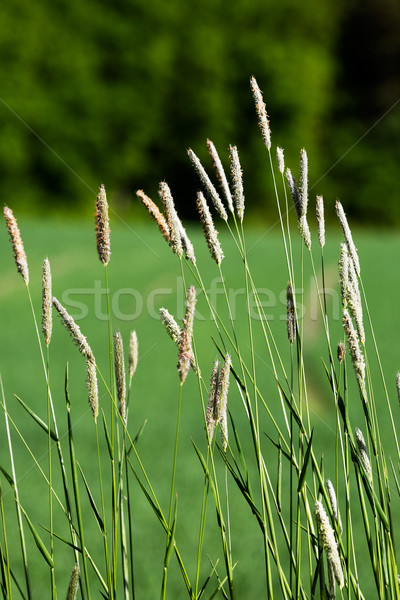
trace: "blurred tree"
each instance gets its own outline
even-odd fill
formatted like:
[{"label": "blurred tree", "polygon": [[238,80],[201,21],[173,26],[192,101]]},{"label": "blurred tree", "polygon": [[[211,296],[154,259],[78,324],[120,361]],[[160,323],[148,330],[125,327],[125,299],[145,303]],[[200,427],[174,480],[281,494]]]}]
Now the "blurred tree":
[{"label": "blurred tree", "polygon": [[[134,202],[134,191],[141,186],[155,198],[159,180],[167,179],[184,216],[192,215],[197,180],[185,153],[190,145],[209,168],[205,143],[208,136],[214,141],[226,164],[228,143],[237,143],[244,168],[247,207],[275,208],[267,170],[267,158],[260,139],[248,83],[250,75],[255,75],[263,92],[271,118],[273,144],[284,146],[288,164],[296,174],[300,147],[306,146],[310,159],[310,183],[318,179],[336,159],[338,153],[353,143],[364,126],[347,107],[355,122],[344,118],[344,132],[337,121],[336,52],[343,19],[351,20],[351,12],[344,0],[327,0],[322,4],[311,0],[282,0],[278,3],[243,0],[228,3],[224,0],[139,0],[67,1],[31,3],[25,0],[0,5],[1,36],[0,43],[0,164],[3,199],[15,206],[59,210],[92,210],[92,194],[103,181],[113,202],[120,210]],[[336,195],[335,169],[316,191]],[[369,145],[361,160],[373,161],[374,152]],[[340,115],[345,114],[347,96],[343,94]],[[380,130],[383,145],[387,136]]]}]

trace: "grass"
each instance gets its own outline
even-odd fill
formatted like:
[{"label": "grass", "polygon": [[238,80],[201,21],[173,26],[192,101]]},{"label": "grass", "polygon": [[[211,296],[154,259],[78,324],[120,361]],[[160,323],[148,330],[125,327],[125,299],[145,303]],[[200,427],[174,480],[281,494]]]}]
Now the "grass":
[{"label": "grass", "polygon": [[[288,274],[279,227],[235,232],[233,238],[222,224],[220,238],[225,255],[221,272],[209,256],[203,235],[197,227],[189,230],[206,294],[201,290],[198,273],[179,262],[153,227],[123,228],[112,224],[111,261],[107,268],[110,291],[108,310],[104,270],[97,257],[91,223],[63,223],[18,219],[29,261],[33,305],[40,322],[42,258],[49,256],[53,277],[53,293],[76,319],[92,347],[99,371],[108,386],[110,381],[109,324],[122,334],[126,353],[130,330],[138,331],[140,361],[133,380],[127,431],[110,403],[110,395],[99,377],[100,416],[96,427],[86,400],[85,362],[56,317],[49,351],[50,385],[65,464],[81,569],[80,592],[83,597],[123,597],[122,554],[128,547],[127,572],[133,564],[134,585],[130,576],[125,597],[184,597],[187,592],[175,554],[177,546],[193,596],[198,598],[202,584],[210,574],[203,597],[320,597],[327,597],[329,563],[324,556],[322,535],[317,539],[314,504],[320,498],[335,532],[346,583],[338,597],[398,597],[395,534],[399,514],[397,486],[399,456],[395,446],[371,331],[367,328],[368,369],[367,402],[362,406],[349,355],[341,368],[336,361],[336,343],[344,338],[337,267],[341,237],[338,227],[327,232],[323,271],[327,293],[330,342],[327,346],[308,252],[294,227],[291,234],[296,278],[296,312],[305,306],[305,317],[298,320],[299,345],[290,347],[286,332],[286,289]],[[56,501],[64,496],[55,445],[12,395],[20,397],[46,424],[48,420],[47,390],[25,288],[15,269],[6,234],[0,240],[1,304],[1,370],[6,409],[2,437],[13,442],[1,446],[1,495],[6,527],[1,541],[3,597],[29,597],[65,595],[76,556],[66,542],[69,537],[69,523]],[[393,282],[393,267],[400,243],[390,231],[379,238],[367,231],[353,231],[361,262],[362,276],[396,426],[399,414],[394,379],[400,360],[394,311],[395,291],[383,294]],[[211,367],[224,343],[231,351],[233,367],[228,398],[229,447],[226,453],[207,443],[204,418]],[[176,347],[164,332],[157,311],[163,305],[181,322],[185,311],[185,293],[189,284],[198,284],[194,335],[196,359],[202,370],[202,380],[190,371],[183,386],[178,383]],[[372,461],[373,485],[369,484],[353,439],[355,427],[363,429]],[[324,482],[329,477],[335,484],[344,526],[342,535],[333,519]],[[26,540],[30,594],[9,583],[8,566],[22,589],[26,588],[18,534],[23,528]],[[272,346],[281,387],[277,386],[258,310],[268,314],[268,343]],[[312,225],[313,255],[319,280],[321,272],[316,230]],[[220,339],[208,310],[211,299],[224,332]],[[336,384],[346,407],[346,415],[335,412]],[[79,538],[83,535],[90,554],[84,566]],[[19,506],[7,479],[11,475],[18,482]],[[49,485],[39,473],[38,466],[53,480],[50,504]],[[68,399],[67,412],[64,381],[68,362]],[[14,512],[20,505],[26,513],[18,523]],[[245,242],[247,274],[239,252]],[[103,580],[103,587],[89,563],[92,559]],[[121,506],[125,512],[124,530],[119,530]],[[323,363],[335,381],[333,394]],[[231,303],[227,310],[221,274]],[[128,507],[134,524],[131,535],[128,526]],[[150,497],[165,517],[153,512]],[[125,447],[131,464],[125,472]],[[240,356],[235,353],[235,336],[239,340]],[[175,434],[179,399],[179,435]],[[253,279],[259,296],[250,293]],[[350,502],[346,504],[346,485],[350,488]],[[119,471],[123,481],[120,504]],[[280,359],[288,376],[287,382],[279,363]],[[120,549],[124,533],[128,546]],[[140,431],[140,436],[132,449],[131,442]],[[288,544],[294,557],[290,566]],[[85,484],[93,495],[89,501]],[[372,460],[375,445],[378,459]]]}]

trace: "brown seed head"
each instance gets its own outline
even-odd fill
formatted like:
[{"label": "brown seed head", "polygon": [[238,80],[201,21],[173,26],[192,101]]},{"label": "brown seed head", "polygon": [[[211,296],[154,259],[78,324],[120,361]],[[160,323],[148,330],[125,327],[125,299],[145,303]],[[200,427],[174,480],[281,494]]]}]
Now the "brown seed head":
[{"label": "brown seed head", "polygon": [[170,243],[170,234],[168,226],[166,221],[163,215],[157,206],[142,190],[139,190],[135,193],[147,209],[149,213],[158,225],[160,231],[167,242]]},{"label": "brown seed head", "polygon": [[48,258],[46,258],[43,263],[42,286],[42,327],[45,344],[48,346],[50,342],[52,330],[52,283],[50,265]]},{"label": "brown seed head", "polygon": [[120,332],[116,332],[114,335],[114,362],[116,382],[118,402],[119,402],[118,407],[120,415],[125,423],[126,417],[126,385],[125,366],[122,337]]},{"label": "brown seed head", "polygon": [[29,283],[29,273],[27,259],[17,222],[12,210],[8,207],[4,207],[3,212],[10,238],[13,248],[14,256],[18,272],[19,272],[27,286]]},{"label": "brown seed head", "polygon": [[287,327],[288,339],[291,345],[293,344],[296,338],[296,320],[294,303],[292,287],[290,282],[288,282],[286,295],[287,299]]}]

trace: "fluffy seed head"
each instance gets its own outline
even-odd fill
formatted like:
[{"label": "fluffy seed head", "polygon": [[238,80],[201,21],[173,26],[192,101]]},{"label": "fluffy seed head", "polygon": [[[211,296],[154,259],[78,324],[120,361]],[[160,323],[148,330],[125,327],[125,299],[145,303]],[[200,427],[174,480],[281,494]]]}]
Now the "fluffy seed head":
[{"label": "fluffy seed head", "polygon": [[190,286],[187,293],[186,300],[186,309],[185,316],[183,320],[183,326],[179,349],[178,362],[178,371],[181,383],[184,383],[193,358],[192,342],[194,318],[196,299],[196,291],[194,286]]},{"label": "fluffy seed head", "polygon": [[372,486],[372,470],[370,462],[367,448],[362,432],[359,428],[355,428],[355,437],[357,445],[359,452],[360,461],[363,467],[366,476]]},{"label": "fluffy seed head", "polygon": [[283,176],[285,167],[284,160],[284,151],[281,147],[277,147],[277,151],[276,149],[277,155],[277,160],[278,168],[281,174],[282,174]]},{"label": "fluffy seed head", "polygon": [[326,480],[326,488],[329,498],[331,507],[334,517],[338,524],[340,532],[342,532],[342,525],[340,515],[338,512],[336,495],[334,487],[330,479]]},{"label": "fluffy seed head", "polygon": [[287,327],[288,339],[291,345],[293,344],[296,338],[296,321],[294,303],[292,287],[289,281],[287,288],[286,294],[287,302]]},{"label": "fluffy seed head", "polygon": [[319,536],[323,547],[326,553],[328,563],[341,590],[344,585],[344,578],[335,536],[327,515],[320,501],[316,501],[315,506],[315,513]]},{"label": "fluffy seed head", "polygon": [[92,351],[85,337],[82,333],[79,327],[61,304],[57,299],[58,298],[53,297],[52,301],[54,306],[58,312],[61,318],[64,325],[69,332],[80,352],[86,358],[94,363],[94,356]]},{"label": "fluffy seed head", "polygon": [[202,224],[207,244],[212,257],[218,265],[220,265],[224,256],[221,246],[218,239],[218,233],[214,226],[213,220],[204,196],[200,190],[197,194],[197,207]]},{"label": "fluffy seed head", "polygon": [[136,331],[132,331],[130,335],[129,352],[129,379],[131,380],[136,370],[138,361],[138,341]]},{"label": "fluffy seed head", "polygon": [[339,363],[342,363],[344,359],[345,355],[345,345],[343,342],[339,342],[337,346],[337,356]]},{"label": "fluffy seed head", "polygon": [[191,261],[193,265],[196,265],[196,259],[193,246],[180,220],[179,221],[180,226],[179,229],[180,237],[183,249],[186,259]]},{"label": "fluffy seed head", "polygon": [[29,283],[29,272],[27,259],[17,222],[12,210],[8,207],[4,207],[3,212],[5,219],[11,242],[13,247],[13,251],[18,273],[19,272],[27,286]]},{"label": "fluffy seed head", "polygon": [[181,238],[181,230],[182,226],[180,220],[176,211],[175,206],[169,186],[166,182],[161,182],[159,188],[159,194],[162,200],[165,215],[169,232],[169,243],[172,250],[176,254],[181,258],[183,250]]},{"label": "fluffy seed head", "polygon": [[351,318],[347,309],[343,309],[343,323],[345,332],[347,336],[348,344],[354,370],[361,394],[364,400],[366,399],[365,374],[365,364],[363,356],[361,352],[356,330],[354,328]]},{"label": "fluffy seed head", "polygon": [[300,191],[301,205],[302,215],[306,215],[307,211],[308,201],[308,159],[307,154],[305,149],[303,148],[300,153]]},{"label": "fluffy seed head", "polygon": [[114,335],[114,362],[116,382],[119,414],[125,423],[126,418],[126,386],[125,367],[122,336],[120,332],[116,332]]},{"label": "fluffy seed head", "polygon": [[50,342],[52,330],[52,285],[50,265],[48,258],[46,258],[43,263],[42,282],[42,328],[45,344],[48,346]]},{"label": "fluffy seed head", "polygon": [[110,231],[109,222],[108,205],[104,185],[102,184],[99,189],[99,193],[97,197],[95,214],[96,226],[96,233],[97,249],[100,260],[104,265],[108,264],[110,257]]},{"label": "fluffy seed head", "polygon": [[188,155],[205,188],[209,197],[213,203],[215,208],[219,215],[224,221],[228,221],[228,216],[217,191],[208,176],[199,159],[193,151],[190,148],[188,151]]},{"label": "fluffy seed head", "polygon": [[343,232],[348,249],[350,255],[353,261],[356,272],[359,277],[360,274],[360,265],[358,256],[352,237],[351,231],[345,214],[343,208],[342,204],[337,199],[336,204],[336,212],[340,222]]},{"label": "fluffy seed head", "polygon": [[349,270],[348,265],[349,261],[347,245],[345,243],[341,243],[340,247],[339,270],[339,275],[341,288],[341,292],[342,304],[345,309],[347,307],[347,303],[349,284]]},{"label": "fluffy seed head", "polygon": [[316,215],[318,227],[318,236],[320,247],[323,248],[325,244],[325,226],[324,211],[324,207],[323,196],[318,195],[316,198]]},{"label": "fluffy seed head", "polygon": [[166,308],[162,307],[160,310],[160,314],[161,320],[168,334],[175,344],[179,346],[181,339],[182,333],[181,329],[173,317]]},{"label": "fluffy seed head", "polygon": [[69,583],[66,600],[76,600],[78,590],[79,586],[79,580],[80,572],[79,565],[75,564],[74,568],[73,568]]},{"label": "fluffy seed head", "polygon": [[229,146],[231,165],[231,174],[233,186],[234,197],[237,215],[241,222],[243,221],[244,213],[244,195],[243,184],[242,171],[239,159],[238,151],[236,146],[230,146]]},{"label": "fluffy seed head", "polygon": [[363,315],[361,297],[357,277],[352,259],[349,256],[348,265],[348,284],[347,297],[350,310],[355,321],[359,337],[362,344],[365,344],[365,332],[363,322]]},{"label": "fluffy seed head", "polygon": [[233,213],[234,211],[232,196],[224,169],[218,154],[212,141],[207,139],[207,145],[210,156],[214,167],[216,171],[217,177],[221,185],[230,212]]},{"label": "fluffy seed head", "polygon": [[257,83],[256,79],[253,76],[250,81],[251,89],[253,94],[257,115],[258,115],[259,125],[264,143],[268,151],[270,151],[271,145],[271,134],[267,112],[265,102],[264,104],[262,93]]},{"label": "fluffy seed head", "polygon": [[308,250],[310,250],[311,246],[311,236],[306,216],[304,213],[300,218],[298,222],[299,230],[301,236]]},{"label": "fluffy seed head", "polygon": [[218,398],[219,368],[219,364],[218,360],[214,362],[211,377],[210,386],[207,409],[206,410],[206,426],[208,435],[209,443],[212,441],[215,428],[218,418]]},{"label": "fluffy seed head", "polygon": [[301,201],[299,192],[296,181],[292,174],[290,169],[288,167],[286,170],[286,176],[289,188],[292,198],[293,202],[296,212],[298,220],[301,218]]},{"label": "fluffy seed head", "polygon": [[95,360],[91,358],[86,358],[86,377],[88,392],[88,399],[94,420],[97,422],[98,412],[98,389],[96,369],[96,365]]},{"label": "fluffy seed head", "polygon": [[228,440],[227,411],[227,400],[229,385],[229,380],[231,364],[231,359],[229,354],[226,354],[224,364],[221,369],[219,377],[217,394],[218,400],[218,422],[220,423],[222,446],[224,451],[226,451]]},{"label": "fluffy seed head", "polygon": [[152,218],[154,219],[158,226],[160,231],[167,242],[170,243],[170,235],[169,228],[165,219],[163,215],[157,206],[142,190],[139,190],[135,193],[142,202],[147,209]]}]

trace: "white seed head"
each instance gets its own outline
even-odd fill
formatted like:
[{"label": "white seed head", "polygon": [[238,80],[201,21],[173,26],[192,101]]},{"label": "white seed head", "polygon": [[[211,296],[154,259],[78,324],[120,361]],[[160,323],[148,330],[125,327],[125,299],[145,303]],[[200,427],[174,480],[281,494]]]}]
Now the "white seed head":
[{"label": "white seed head", "polygon": [[360,265],[358,256],[352,237],[351,231],[345,214],[343,208],[342,204],[337,199],[336,204],[336,212],[339,219],[350,255],[353,261],[356,272],[359,277],[360,274]]},{"label": "white seed head", "polygon": [[230,153],[231,169],[231,175],[233,186],[234,199],[237,213],[238,217],[241,222],[243,221],[244,213],[244,204],[245,206],[243,185],[242,170],[240,163],[237,147],[229,145],[229,149]]},{"label": "white seed head", "polygon": [[226,200],[228,205],[229,211],[233,214],[234,210],[231,192],[225,172],[221,161],[214,145],[211,140],[207,140],[207,145],[209,153],[219,181],[223,191]]},{"label": "white seed head", "polygon": [[229,380],[231,364],[231,359],[229,354],[226,354],[225,360],[220,372],[219,378],[217,395],[218,399],[218,416],[217,420],[220,424],[222,447],[225,452],[228,444],[227,408],[227,401],[229,385]]},{"label": "white seed head", "polygon": [[191,261],[193,265],[196,265],[196,259],[193,246],[180,220],[179,221],[179,225],[180,223],[179,229],[180,237],[183,249],[186,259]]},{"label": "white seed head", "polygon": [[110,249],[110,236],[109,217],[108,204],[104,185],[101,184],[97,198],[95,214],[96,226],[96,231],[97,249],[100,260],[105,265],[107,265],[109,261],[111,252]]},{"label": "white seed head", "polygon": [[197,192],[197,207],[202,224],[207,244],[212,257],[218,265],[220,265],[224,256],[221,246],[218,239],[218,233],[214,226],[213,220],[206,201],[201,191]]},{"label": "white seed head", "polygon": [[284,151],[281,147],[277,147],[277,151],[276,149],[277,155],[277,159],[278,169],[283,176],[285,168],[284,159]]},{"label": "white seed head", "polygon": [[371,464],[369,458],[367,447],[362,432],[359,428],[355,428],[355,437],[357,445],[359,452],[360,461],[364,470],[365,474],[371,485],[373,480]]},{"label": "white seed head", "polygon": [[129,352],[129,379],[131,380],[136,370],[138,361],[138,340],[137,336],[136,331],[133,330],[130,335]]},{"label": "white seed head", "polygon": [[263,100],[263,96],[261,91],[255,78],[251,76],[250,84],[254,99],[256,110],[258,117],[259,125],[264,143],[268,151],[270,151],[271,145],[271,134],[268,116],[266,110],[266,106]]},{"label": "white seed head", "polygon": [[318,531],[322,545],[326,553],[328,563],[334,575],[335,579],[338,584],[340,589],[342,589],[344,585],[344,577],[339,554],[334,532],[330,524],[329,519],[320,501],[315,501],[315,514],[317,523]]},{"label": "white seed head", "polygon": [[305,149],[303,148],[300,153],[300,187],[301,209],[302,215],[307,215],[308,197],[308,159],[307,154]]},{"label": "white seed head", "polygon": [[228,221],[228,216],[218,193],[201,163],[199,159],[193,151],[194,150],[188,149],[188,155],[194,167],[200,178],[209,197],[213,203],[215,208],[219,215],[224,221]]},{"label": "white seed head", "polygon": [[190,286],[187,293],[186,300],[186,309],[185,316],[183,320],[183,325],[181,338],[179,347],[178,364],[178,371],[181,383],[184,383],[192,361],[193,357],[192,341],[193,333],[194,318],[196,299],[196,291],[194,286]]},{"label": "white seed head", "polygon": [[174,318],[169,312],[166,308],[162,307],[159,312],[160,314],[161,320],[168,334],[175,344],[179,346],[181,339],[182,333],[181,329]]},{"label": "white seed head", "polygon": [[357,333],[354,327],[349,313],[347,309],[343,309],[343,324],[345,332],[347,336],[348,344],[354,370],[361,394],[364,400],[366,400],[365,371],[365,364],[363,356],[360,349]]},{"label": "white seed head", "polygon": [[324,207],[323,196],[317,195],[316,200],[316,215],[318,227],[318,237],[320,246],[322,249],[325,245],[325,226],[324,211]]},{"label": "white seed head", "polygon": [[332,511],[335,521],[337,521],[339,528],[339,529],[342,534],[342,525],[340,515],[339,511],[338,513],[337,500],[335,490],[333,485],[330,479],[326,480],[326,488],[329,498]]},{"label": "white seed head", "polygon": [[85,337],[82,333],[79,327],[61,304],[57,299],[58,298],[53,297],[52,301],[54,306],[58,312],[61,318],[64,325],[69,332],[80,352],[86,358],[94,362],[94,356],[92,351]]}]

